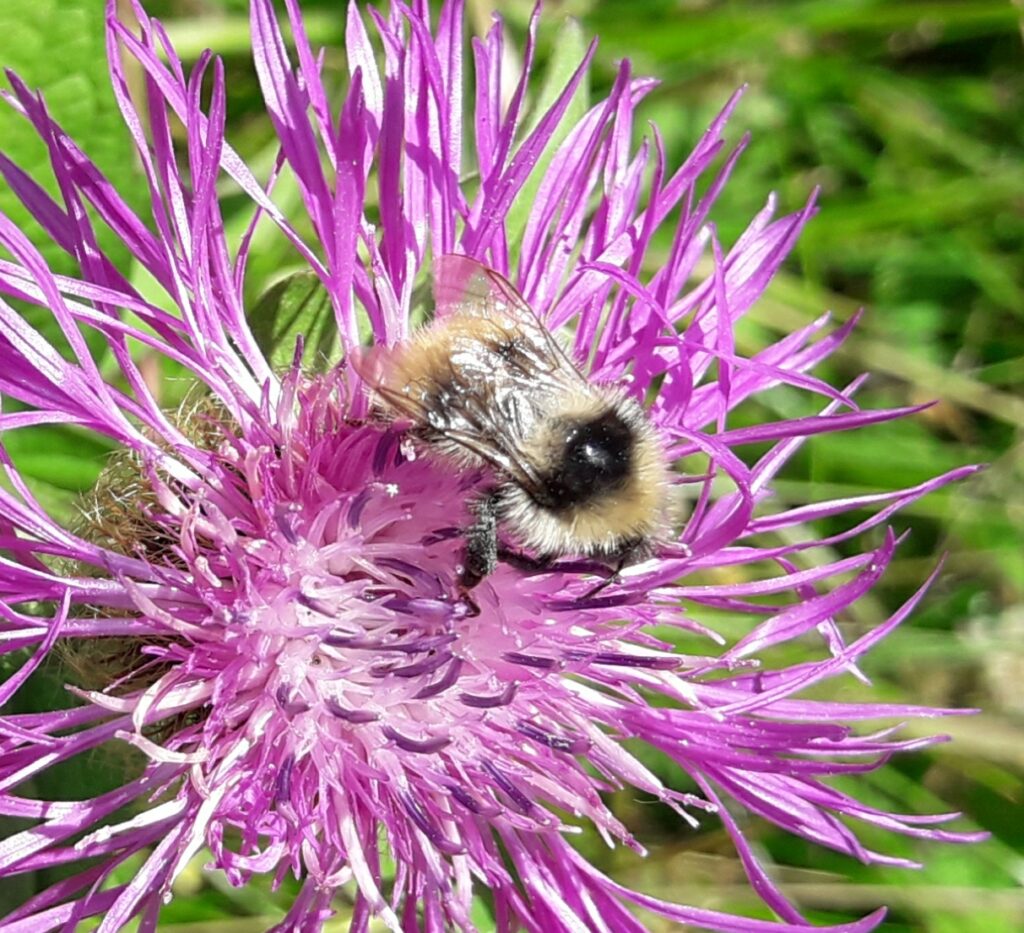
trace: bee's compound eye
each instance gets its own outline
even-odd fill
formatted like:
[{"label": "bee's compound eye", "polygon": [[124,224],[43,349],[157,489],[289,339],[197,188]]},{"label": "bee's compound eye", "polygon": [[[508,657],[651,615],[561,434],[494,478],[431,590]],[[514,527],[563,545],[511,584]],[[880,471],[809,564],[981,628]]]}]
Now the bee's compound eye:
[{"label": "bee's compound eye", "polygon": [[614,413],[608,413],[596,419],[574,426],[567,438],[560,479],[566,493],[578,502],[619,486],[629,473],[633,438],[631,429]]}]

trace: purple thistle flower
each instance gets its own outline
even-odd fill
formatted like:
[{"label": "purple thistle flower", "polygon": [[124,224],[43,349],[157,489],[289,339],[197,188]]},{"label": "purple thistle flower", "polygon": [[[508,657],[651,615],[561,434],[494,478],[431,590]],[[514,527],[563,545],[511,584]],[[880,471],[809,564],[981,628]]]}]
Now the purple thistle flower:
[{"label": "purple thistle flower", "polygon": [[[40,424],[73,424],[108,437],[126,452],[106,481],[121,504],[96,492],[98,518],[65,529],[39,504],[1,448],[9,485],[0,489],[0,645],[29,659],[0,689],[5,704],[58,645],[114,645],[122,667],[103,684],[74,688],[76,707],[0,718],[0,811],[29,825],[0,843],[0,878],[57,866],[62,878],[0,920],[5,931],[54,930],[94,917],[107,932],[136,918],[151,931],[181,869],[202,849],[236,886],[259,874],[304,879],[281,930],[319,930],[339,887],[354,882],[353,931],[378,916],[391,930],[470,928],[475,895],[490,890],[497,929],[642,931],[636,905],[679,922],[720,930],[800,929],[811,925],[772,883],[725,801],[863,862],[910,864],[864,847],[849,820],[920,838],[963,841],[978,837],[935,828],[952,817],[886,814],[831,787],[829,776],[875,769],[895,752],[932,743],[855,725],[952,711],[804,698],[809,687],[858,673],[862,657],[910,614],[923,590],[884,623],[848,642],[837,621],[882,575],[899,543],[890,529],[875,549],[809,568],[800,553],[881,528],[900,507],[972,471],[966,467],[907,490],[779,510],[770,483],[809,436],[892,420],[915,409],[860,411],[853,399],[860,380],[840,392],[809,373],[844,341],[852,323],[829,333],[826,317],[746,359],[733,347],[732,326],[761,294],[815,208],[776,219],[773,198],[729,250],[719,243],[708,215],[744,145],[726,154],[722,134],[734,97],[681,168],[670,170],[657,133],[633,147],[633,119],[652,83],[622,63],[608,96],[571,124],[570,103],[586,76],[593,46],[547,110],[532,114],[526,102],[539,17],[531,18],[521,78],[507,85],[500,22],[464,56],[462,3],[450,0],[432,25],[425,0],[393,4],[388,15],[350,3],[345,40],[351,80],[341,102],[330,100],[296,0],[286,2],[297,54],[288,54],[270,0],[251,0],[255,66],[282,149],[270,178],[261,183],[224,139],[226,89],[221,61],[205,55],[187,75],[161,27],[134,2],[131,27],[108,4],[112,83],[152,192],[151,214],[139,217],[16,76],[8,100],[46,141],[60,195],[56,201],[5,157],[0,173],[80,271],[58,277],[19,228],[0,216],[0,293],[49,311],[68,344],[64,354],[0,299],[0,392],[23,404],[0,415],[3,432]],[[473,592],[481,613],[474,618],[456,588],[467,502],[482,478],[453,471],[368,414],[360,377],[343,363],[319,375],[299,365],[277,372],[253,336],[242,291],[257,224],[283,233],[329,294],[343,350],[404,339],[435,257],[461,252],[506,275],[597,382],[623,384],[640,399],[660,385],[649,411],[690,502],[675,543],[591,599],[594,568],[578,560],[531,572],[504,564]],[[627,785],[658,799],[689,822],[720,818],[776,924],[667,903],[617,885],[572,848],[566,814],[592,824],[609,841],[644,851],[600,795]],[[116,788],[86,800],[25,797],[24,783],[57,764],[126,742],[143,763]],[[752,395],[782,384],[821,397],[818,415],[734,428],[728,414]],[[165,412],[139,368],[139,344],[187,369],[202,388],[186,410]],[[97,245],[96,220],[110,227],[163,294],[144,297]],[[227,178],[254,203],[252,224],[236,250],[228,246],[217,192]],[[636,739],[671,758],[693,782],[688,792],[665,784],[629,751]],[[291,172],[307,216],[294,225],[273,202],[277,180]],[[707,619],[722,608],[749,618],[745,636],[725,649]],[[822,644],[818,660],[784,663],[772,648],[809,634]],[[874,509],[825,541],[808,536],[808,521]],[[668,258],[648,277],[646,259],[655,234],[671,225]],[[129,94],[125,57],[145,76],[145,114]],[[82,332],[104,342],[118,375],[101,372]],[[697,572],[737,567],[744,582],[712,582]],[[133,857],[140,866],[126,883],[111,875]],[[883,911],[834,930],[870,930]],[[725,156],[702,196],[695,186]],[[465,100],[465,74],[472,72],[476,100]]]}]

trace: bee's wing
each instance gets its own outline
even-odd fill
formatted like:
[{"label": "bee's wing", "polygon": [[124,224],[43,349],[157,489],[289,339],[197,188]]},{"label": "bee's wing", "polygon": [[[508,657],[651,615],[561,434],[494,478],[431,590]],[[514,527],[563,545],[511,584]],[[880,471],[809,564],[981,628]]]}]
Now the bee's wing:
[{"label": "bee's wing", "polygon": [[[467,257],[453,254],[440,257],[435,268],[435,315],[440,326],[447,329],[446,356],[418,376],[401,345],[377,353],[357,368],[393,412],[425,427],[503,472],[528,491],[542,492],[542,466],[531,461],[528,440],[554,399],[587,382],[543,324],[505,277]],[[453,318],[472,319],[479,323],[470,327],[445,324]]]},{"label": "bee's wing", "polygon": [[562,384],[574,375],[579,382],[586,383],[585,379],[546,326],[529,306],[511,282],[494,270],[467,256],[456,254],[445,254],[436,261],[434,286],[435,314],[440,318],[453,314],[468,314],[497,320],[508,318],[523,338],[521,350],[530,358],[524,360],[524,369],[529,366],[535,376],[557,371]]},{"label": "bee's wing", "polygon": [[[514,336],[514,342],[500,353],[486,342],[452,355],[458,371],[456,380],[465,390],[453,413],[455,420],[467,419],[468,427],[452,424],[442,429],[447,436],[509,475],[528,491],[542,493],[542,469],[527,456],[527,438],[554,398],[589,384],[552,334],[510,282],[499,273],[467,256],[447,253],[435,263],[435,315],[442,320],[451,315],[477,316],[489,322],[503,337]],[[472,360],[475,350],[482,358]]]},{"label": "bee's wing", "polygon": [[[468,340],[454,342],[453,351],[443,370],[432,370],[429,378],[394,382],[387,378],[389,361],[387,352],[376,357],[377,371],[371,380],[377,394],[395,415],[406,418],[464,449],[507,475],[526,490],[539,491],[541,487],[540,470],[525,453],[525,440],[537,419],[539,410],[535,388],[524,384],[524,376],[510,373],[503,359],[492,353],[486,344]],[[444,385],[443,397],[436,394],[439,385]],[[552,376],[542,374],[549,384]]]}]

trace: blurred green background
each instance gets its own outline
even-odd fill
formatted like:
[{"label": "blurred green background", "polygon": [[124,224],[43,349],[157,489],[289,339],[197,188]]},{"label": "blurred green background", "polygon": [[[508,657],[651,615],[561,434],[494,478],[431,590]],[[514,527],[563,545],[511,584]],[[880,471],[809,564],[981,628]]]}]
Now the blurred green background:
[{"label": "blurred green background", "polygon": [[[782,500],[793,503],[913,484],[956,465],[984,461],[987,472],[914,504],[896,523],[915,530],[876,593],[858,605],[850,626],[877,624],[925,577],[942,552],[949,560],[921,611],[867,660],[876,697],[982,708],[981,715],[934,724],[957,740],[855,780],[861,797],[899,812],[965,811],[964,828],[987,828],[993,839],[971,848],[919,843],[863,832],[876,847],[926,862],[920,873],[865,867],[751,822],[746,828],[792,899],[821,921],[856,917],[884,902],[892,907],[886,930],[1013,931],[1024,929],[1024,449],[1024,138],[1023,3],[1006,0],[783,0],[779,2],[573,0],[547,5],[540,57],[579,40],[566,15],[602,39],[590,93],[606,89],[617,60],[628,55],[637,71],[663,80],[643,112],[662,129],[672,165],[678,165],[733,88],[750,85],[728,133],[734,141],[749,130],[753,138],[713,216],[728,243],[774,189],[785,212],[798,209],[816,185],[822,206],[784,270],[737,337],[747,354],[831,308],[840,321],[862,306],[869,310],[858,332],[822,372],[839,385],[867,369],[875,374],[861,401],[871,405],[902,405],[937,398],[940,404],[912,420],[812,442],[776,484]],[[5,0],[0,7],[0,62],[43,90],[58,119],[121,185],[129,200],[144,195],[107,85],[100,0]],[[594,846],[591,855],[625,883],[687,903],[765,915],[746,883],[722,831],[712,827],[696,835],[647,804],[621,793],[615,807],[653,851],[648,860]],[[146,7],[163,18],[187,61],[209,45],[227,58],[231,140],[256,166],[267,166],[274,150],[248,57],[245,0],[152,0]],[[199,861],[182,880],[161,928],[180,930],[263,930],[278,916],[289,895],[258,884],[235,892],[218,875],[202,875]],[[10,437],[11,454],[48,504],[70,512],[76,496],[92,485],[108,450],[47,428]],[[313,42],[328,46],[328,80],[340,82],[344,4],[337,0],[305,0]],[[0,146],[23,165],[42,165],[43,150],[11,113],[0,110]],[[485,28],[496,5],[521,38],[529,3],[467,0],[474,29]],[[253,296],[294,259],[270,240],[254,266]],[[243,223],[244,202],[227,199],[228,226]],[[783,392],[763,403],[774,414],[796,403]],[[0,207],[22,220],[9,192],[0,189]],[[184,390],[168,380],[168,405]]]}]

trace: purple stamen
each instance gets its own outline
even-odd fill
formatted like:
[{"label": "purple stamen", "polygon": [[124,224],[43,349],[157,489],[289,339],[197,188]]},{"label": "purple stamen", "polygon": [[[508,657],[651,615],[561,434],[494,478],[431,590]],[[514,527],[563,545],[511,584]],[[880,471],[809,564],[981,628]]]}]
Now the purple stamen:
[{"label": "purple stamen", "polygon": [[323,702],[332,715],[352,724],[364,724],[378,721],[380,717],[379,714],[366,710],[351,709],[344,707],[334,698],[326,698]]},{"label": "purple stamen", "polygon": [[463,850],[462,846],[446,838],[440,831],[429,819],[417,802],[407,793],[402,793],[401,797],[404,807],[416,825],[439,851],[448,856],[460,854]]},{"label": "purple stamen", "polygon": [[487,760],[480,764],[492,777],[497,785],[513,802],[522,813],[528,813],[536,806],[526,795],[513,784],[511,780]]},{"label": "purple stamen", "polygon": [[275,781],[275,798],[279,801],[285,801],[289,799],[291,795],[291,779],[293,770],[296,762],[294,755],[288,755],[280,765]]},{"label": "purple stamen", "polygon": [[374,476],[381,476],[389,465],[393,448],[398,444],[398,440],[395,435],[389,432],[385,432],[378,442],[374,451],[372,462],[372,468]]},{"label": "purple stamen", "polygon": [[485,806],[476,798],[458,785],[451,785],[449,789],[453,797],[460,803],[472,812],[479,815],[485,811]]},{"label": "purple stamen", "polygon": [[291,690],[287,685],[281,684],[275,692],[275,699],[278,705],[286,715],[290,717],[308,711],[311,706],[303,700],[293,700]]},{"label": "purple stamen", "polygon": [[370,489],[363,489],[352,498],[349,503],[346,518],[347,524],[353,529],[358,527],[360,523],[360,519],[364,509],[370,500],[371,494]]},{"label": "purple stamen", "polygon": [[294,503],[284,503],[276,508],[274,514],[275,525],[289,544],[296,545],[300,539],[296,529],[297,519],[301,512],[301,506]]},{"label": "purple stamen", "polygon": [[460,701],[469,707],[484,709],[505,706],[511,702],[517,692],[518,682],[509,682],[500,694],[489,696],[476,695],[464,692],[459,694]]},{"label": "purple stamen", "polygon": [[458,682],[464,662],[459,658],[453,657],[451,663],[440,678],[435,682],[422,688],[414,695],[415,699],[426,699],[437,696],[449,689]]},{"label": "purple stamen", "polygon": [[419,653],[436,650],[458,641],[458,636],[454,633],[444,633],[439,635],[424,636],[405,643],[390,646],[390,650],[398,651],[409,654]]},{"label": "purple stamen", "polygon": [[377,559],[377,565],[393,570],[407,578],[411,584],[417,584],[423,589],[435,596],[440,596],[444,591],[440,582],[436,576],[409,562],[399,558],[381,557]]},{"label": "purple stamen", "polygon": [[433,672],[448,663],[453,658],[449,652],[438,652],[420,661],[404,666],[391,668],[389,673],[399,678],[410,678],[422,676]]},{"label": "purple stamen", "polygon": [[328,618],[334,618],[338,613],[337,607],[321,599],[299,592],[296,597],[296,601],[301,605],[310,610]]},{"label": "purple stamen", "polygon": [[420,543],[424,546],[428,546],[457,537],[462,533],[462,529],[453,526],[435,530],[424,536],[420,539]]},{"label": "purple stamen", "polygon": [[457,605],[445,600],[418,597],[412,598],[397,596],[383,603],[384,607],[392,611],[414,616],[422,620],[439,621],[446,621],[456,615]]},{"label": "purple stamen", "polygon": [[583,754],[590,748],[592,743],[588,740],[581,738],[571,738],[563,736],[558,736],[541,729],[528,721],[522,720],[517,724],[518,731],[530,738],[541,743],[550,748],[572,754]]},{"label": "purple stamen", "polygon": [[586,662],[592,664],[655,670],[675,670],[682,666],[680,658],[672,656],[657,656],[635,655],[616,652],[590,652],[579,649],[571,649],[563,652],[563,656],[568,660],[575,662]]},{"label": "purple stamen", "polygon": [[450,737],[435,737],[422,740],[413,739],[403,735],[391,727],[385,726],[382,730],[384,734],[401,748],[406,751],[417,753],[434,753],[448,746],[451,742]]},{"label": "purple stamen", "polygon": [[501,656],[505,661],[523,666],[548,670],[553,669],[559,666],[560,662],[554,658],[531,655],[519,652],[507,652]]}]

